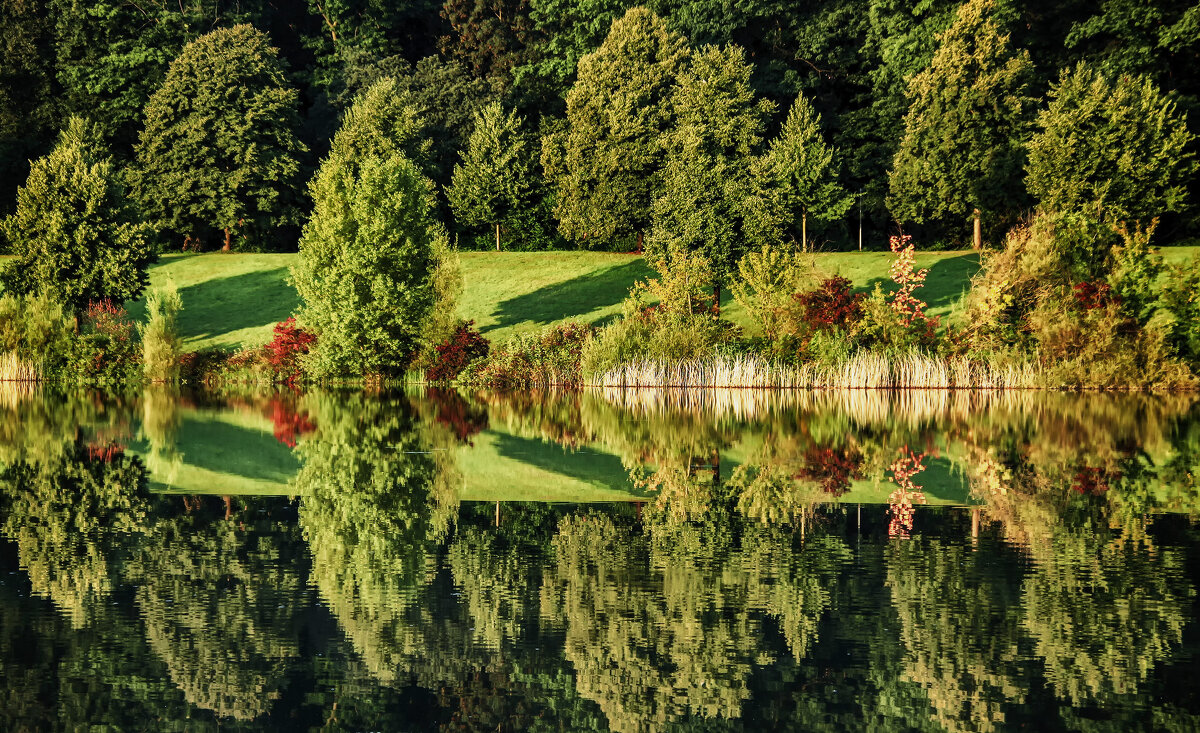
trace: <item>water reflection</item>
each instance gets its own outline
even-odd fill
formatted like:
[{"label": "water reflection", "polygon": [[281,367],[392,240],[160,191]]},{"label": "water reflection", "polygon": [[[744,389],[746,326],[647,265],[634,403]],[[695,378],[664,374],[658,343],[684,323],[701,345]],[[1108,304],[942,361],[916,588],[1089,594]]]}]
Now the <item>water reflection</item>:
[{"label": "water reflection", "polygon": [[184,394],[158,389],[137,395],[0,390],[0,531],[8,542],[0,590],[0,723],[7,729],[146,728],[618,730],[878,728],[947,730],[1176,728],[1200,726],[1200,701],[1186,683],[1196,672],[1200,411],[1192,399],[1019,393],[800,393],[768,397],[762,392],[537,394],[371,393]]}]

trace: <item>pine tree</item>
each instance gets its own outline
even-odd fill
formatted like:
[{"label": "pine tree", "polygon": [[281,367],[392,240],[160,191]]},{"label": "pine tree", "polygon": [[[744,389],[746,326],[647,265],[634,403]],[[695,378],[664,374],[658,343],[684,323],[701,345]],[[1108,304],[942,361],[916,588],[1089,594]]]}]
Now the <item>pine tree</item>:
[{"label": "pine tree", "polygon": [[533,180],[530,140],[522,133],[523,120],[514,113],[505,114],[499,102],[487,106],[475,116],[474,130],[463,153],[461,164],[455,166],[450,187],[447,194],[455,216],[460,222],[469,226],[494,225],[496,250],[501,250],[501,223],[527,204]]},{"label": "pine tree", "polygon": [[577,241],[601,241],[641,233],[650,225],[652,204],[662,189],[662,172],[667,156],[667,133],[672,127],[671,105],[678,75],[688,57],[685,39],[669,30],[664,20],[643,8],[633,8],[615,23],[600,49],[579,61],[579,79],[567,96],[567,130],[544,141],[542,164],[557,190],[556,212],[564,235]]},{"label": "pine tree", "polygon": [[935,222],[954,227],[968,219],[977,208],[994,221],[1012,216],[1025,199],[1021,178],[1023,147],[1031,104],[1027,89],[1033,66],[1026,52],[1013,50],[1009,38],[995,18],[995,0],[970,0],[959,8],[955,21],[942,36],[930,66],[909,80],[909,97],[913,100],[905,119],[904,134],[890,174],[888,206],[898,219],[920,223]]},{"label": "pine tree", "polygon": [[5,289],[19,293],[49,292],[64,303],[80,309],[92,301],[111,299],[120,302],[139,296],[147,282],[146,268],[156,259],[146,225],[139,221],[136,207],[129,201],[114,165],[99,141],[99,128],[78,118],[71,119],[54,149],[46,156],[33,162],[26,184],[18,191],[16,212],[0,223],[16,257],[2,273]]},{"label": "pine tree", "polygon": [[820,129],[820,118],[804,95],[799,95],[794,103],[779,135],[771,144],[769,151],[760,165],[763,184],[760,200],[765,215],[760,224],[764,230],[776,233],[769,238],[782,237],[784,231],[799,221],[802,246],[807,251],[807,222],[809,216],[824,221],[833,221],[845,215],[853,201],[837,180],[838,164],[834,150],[824,142]]},{"label": "pine tree", "polygon": [[269,45],[267,36],[246,24],[209,33],[188,44],[170,67],[166,79],[147,104],[145,126],[136,149],[137,164],[132,173],[135,190],[150,221],[186,242],[201,244],[221,231],[225,248],[231,248],[235,235],[248,238],[250,246],[259,246],[278,227],[298,222],[294,191],[303,146],[295,136],[297,93],[287,86],[276,50]]},{"label": "pine tree", "polygon": [[1089,216],[1098,206],[1106,220],[1116,222],[1156,217],[1164,213],[1184,211],[1188,185],[1197,168],[1184,115],[1178,111],[1175,102],[1147,77],[1125,76],[1110,78],[1082,62],[1075,69],[1065,71],[1050,92],[1050,103],[1037,117],[1037,131],[1029,145],[1027,185],[1041,207],[1054,212]]},{"label": "pine tree", "polygon": [[749,242],[745,225],[746,203],[753,189],[751,163],[761,151],[763,134],[772,104],[757,100],[749,84],[752,71],[741,48],[708,46],[697,53],[690,68],[682,73],[673,104],[678,125],[669,138],[671,153],[664,174],[664,184],[653,206],[654,219],[647,251],[662,261],[674,247],[703,254],[713,269],[717,283],[727,282],[736,270],[736,264]]},{"label": "pine tree", "polygon": [[291,278],[303,301],[298,319],[318,333],[317,346],[309,353],[308,371],[316,377],[333,377],[402,374],[416,350],[432,310],[435,296],[432,280],[436,262],[437,239],[445,237],[434,217],[435,206],[430,183],[414,163],[399,155],[351,160],[336,152],[323,163],[311,187],[315,208],[300,241],[300,257]]}]

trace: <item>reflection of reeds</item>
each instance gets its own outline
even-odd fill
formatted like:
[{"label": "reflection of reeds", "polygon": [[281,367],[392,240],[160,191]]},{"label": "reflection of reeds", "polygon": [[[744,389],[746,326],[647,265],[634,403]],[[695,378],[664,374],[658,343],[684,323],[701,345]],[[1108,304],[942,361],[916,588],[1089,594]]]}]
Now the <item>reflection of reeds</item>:
[{"label": "reflection of reeds", "polygon": [[1012,409],[1029,408],[1039,393],[1027,390],[1016,391],[967,389],[889,390],[842,389],[798,390],[667,388],[663,389],[606,387],[594,391],[607,402],[619,408],[643,414],[698,413],[715,417],[754,420],[785,410],[800,410],[814,412],[846,414],[860,424],[879,424],[900,419],[910,422],[924,422],[931,419],[952,416],[962,417],[985,410],[999,408]]},{"label": "reflection of reeds", "polygon": [[32,380],[14,381],[0,380],[0,409],[15,409],[33,396],[38,388],[38,384]]},{"label": "reflection of reeds", "polygon": [[690,361],[670,362],[649,360],[626,363],[592,380],[594,386],[629,387],[707,387],[805,389],[849,388],[854,389],[967,388],[995,389],[1036,387],[1036,375],[1031,365],[1000,367],[959,357],[936,358],[914,353],[895,356],[860,353],[839,364],[831,365],[806,364],[795,367],[780,365],[758,357],[743,355],[718,355]]},{"label": "reflection of reeds", "polygon": [[41,371],[38,365],[20,356],[14,352],[0,353],[0,382],[36,382],[41,380]]}]

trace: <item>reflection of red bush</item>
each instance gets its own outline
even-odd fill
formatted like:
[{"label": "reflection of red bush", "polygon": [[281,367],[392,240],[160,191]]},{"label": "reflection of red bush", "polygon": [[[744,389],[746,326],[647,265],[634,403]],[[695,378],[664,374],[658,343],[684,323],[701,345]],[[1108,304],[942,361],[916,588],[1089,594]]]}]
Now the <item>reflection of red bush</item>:
[{"label": "reflection of red bush", "polygon": [[315,430],[316,426],[309,418],[308,412],[300,413],[296,408],[294,401],[280,396],[274,396],[267,402],[274,428],[274,437],[280,442],[289,447],[294,448],[297,444],[298,438]]},{"label": "reflection of red bush", "polygon": [[853,448],[820,448],[814,447],[805,452],[803,459],[803,466],[795,478],[816,481],[824,492],[836,497],[848,492],[852,478],[861,478],[862,456]]},{"label": "reflection of red bush", "polygon": [[1083,495],[1099,495],[1109,490],[1109,482],[1119,478],[1119,474],[1111,474],[1103,469],[1089,466],[1085,467],[1075,474],[1071,489]]},{"label": "reflection of red bush", "polygon": [[889,519],[888,532],[889,536],[904,539],[908,538],[914,525],[914,504],[926,504],[926,499],[921,486],[914,483],[913,477],[925,469],[923,462],[927,453],[916,454],[906,446],[900,452],[900,457],[889,467],[897,487],[889,497]]},{"label": "reflection of red bush", "polygon": [[86,454],[89,461],[108,463],[124,455],[125,447],[118,443],[110,442],[101,444],[89,444],[85,446]]},{"label": "reflection of red bush", "polygon": [[488,415],[485,410],[473,409],[471,405],[456,392],[438,389],[429,389],[427,395],[435,405],[435,421],[449,428],[458,440],[471,444],[470,437],[488,428]]}]

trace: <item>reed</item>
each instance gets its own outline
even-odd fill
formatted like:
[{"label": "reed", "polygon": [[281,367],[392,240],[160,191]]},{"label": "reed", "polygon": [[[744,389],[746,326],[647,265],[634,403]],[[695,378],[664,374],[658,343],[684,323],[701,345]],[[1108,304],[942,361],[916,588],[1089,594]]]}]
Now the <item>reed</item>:
[{"label": "reed", "polygon": [[0,382],[39,382],[42,377],[39,365],[12,352],[0,353]]},{"label": "reed", "polygon": [[831,365],[806,364],[795,367],[780,365],[753,355],[714,355],[695,360],[672,362],[650,360],[629,362],[589,380],[589,386],[604,387],[834,389],[1023,389],[1038,386],[1037,375],[1032,365],[998,366],[961,357],[943,358],[911,353],[895,356],[861,352],[843,362]]}]

